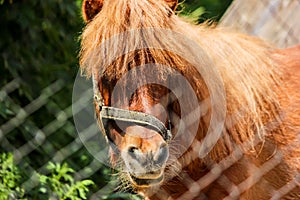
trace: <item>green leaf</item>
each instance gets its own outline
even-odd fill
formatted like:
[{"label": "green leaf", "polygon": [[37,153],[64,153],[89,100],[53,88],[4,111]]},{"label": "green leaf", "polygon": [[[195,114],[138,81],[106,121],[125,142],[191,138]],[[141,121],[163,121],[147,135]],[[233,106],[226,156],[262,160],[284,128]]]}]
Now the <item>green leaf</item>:
[{"label": "green leaf", "polygon": [[57,165],[53,164],[55,163],[49,162],[46,168],[51,171],[57,168]]},{"label": "green leaf", "polygon": [[39,192],[40,192],[44,194],[48,193],[47,192],[47,188],[43,187],[42,186],[39,190]]},{"label": "green leaf", "polygon": [[47,183],[48,177],[44,175],[39,175],[39,180],[42,184],[46,184]]},{"label": "green leaf", "polygon": [[91,180],[85,180],[81,181],[81,185],[82,184],[85,186],[94,185],[94,182]]}]

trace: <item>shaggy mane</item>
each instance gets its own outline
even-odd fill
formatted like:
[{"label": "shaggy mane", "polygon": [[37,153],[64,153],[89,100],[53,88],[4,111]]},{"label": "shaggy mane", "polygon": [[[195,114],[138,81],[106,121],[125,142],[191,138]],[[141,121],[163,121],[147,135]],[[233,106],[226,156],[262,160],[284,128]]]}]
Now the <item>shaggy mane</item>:
[{"label": "shaggy mane", "polygon": [[[266,137],[270,137],[274,134],[285,136],[285,125],[282,121],[284,117],[278,95],[283,99],[288,98],[284,93],[285,87],[281,80],[281,67],[271,59],[273,48],[260,40],[222,29],[205,25],[196,26],[188,23],[173,14],[164,1],[158,0],[106,0],[101,11],[92,21],[88,23],[82,35],[82,49],[80,55],[80,63],[82,71],[89,77],[94,73],[105,77],[112,82],[118,80],[122,75],[134,67],[150,63],[156,63],[171,66],[185,76],[190,81],[200,100],[207,96],[207,88],[202,91],[199,87],[203,88],[203,77],[199,74],[194,75],[192,68],[209,72],[216,69],[222,78],[226,94],[226,108],[227,116],[221,140],[209,154],[210,159],[218,161],[231,153],[236,144],[240,144],[246,141],[253,140],[257,133],[263,142]],[[203,51],[199,52],[192,46],[187,46],[185,42],[171,37],[165,37],[164,32],[158,30],[170,30],[193,40]],[[191,59],[200,57],[203,62],[194,67],[181,56],[173,52],[164,50],[164,49],[178,49]],[[162,67],[159,79],[164,79],[172,70]],[[153,34],[137,30],[155,28]],[[143,77],[138,74],[133,78],[137,81]],[[113,60],[112,55],[120,55]],[[158,48],[147,48],[152,45]],[[137,46],[138,51],[132,52]],[[198,136],[199,140],[205,136]],[[129,34],[121,36],[125,32]],[[113,42],[108,41],[112,38]],[[215,88],[220,87],[216,84]],[[104,44],[103,42],[109,40]]]}]

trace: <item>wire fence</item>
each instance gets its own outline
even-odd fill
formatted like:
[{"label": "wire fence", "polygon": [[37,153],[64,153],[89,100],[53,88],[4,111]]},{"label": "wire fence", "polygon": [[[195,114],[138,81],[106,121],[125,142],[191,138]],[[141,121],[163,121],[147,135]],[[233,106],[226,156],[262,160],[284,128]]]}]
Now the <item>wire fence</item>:
[{"label": "wire fence", "polygon": [[253,35],[258,36],[282,48],[285,47],[289,47],[300,43],[300,23],[298,19],[300,18],[300,0],[265,0],[257,1],[235,0],[223,16],[219,25],[227,27],[228,26],[239,31],[249,34]]},{"label": "wire fence", "polygon": [[[62,162],[79,154],[82,155],[86,152],[86,148],[83,144],[84,139],[79,137],[72,118],[81,112],[86,112],[92,119],[93,115],[91,94],[92,90],[87,91],[81,90],[87,93],[83,98],[75,99],[72,104],[62,106],[57,99],[53,98],[58,93],[63,92],[67,89],[65,80],[58,80],[42,90],[40,94],[34,100],[26,99],[26,104],[15,101],[16,91],[19,89],[22,78],[12,80],[1,88],[0,95],[0,102],[11,109],[9,117],[1,120],[0,131],[0,145],[3,150],[13,152],[17,164],[22,163],[30,173],[27,178],[23,183],[26,192],[33,190],[38,183],[36,174],[46,170],[46,166],[49,161],[58,162]],[[287,47],[300,43],[300,0],[265,0],[257,1],[235,0],[222,19],[220,25],[223,26],[230,26],[246,33],[259,36],[275,44],[279,47]],[[238,199],[240,194],[254,185],[260,179],[280,162],[282,157],[282,152],[277,151],[273,157],[259,167],[250,163],[253,174],[237,185],[221,173],[242,158],[243,153],[240,149],[250,149],[252,144],[249,142],[236,147],[232,155],[212,167],[209,173],[196,181],[187,174],[183,174],[186,187],[190,189],[177,199],[192,199],[196,197],[206,198],[201,190],[214,181],[218,179],[218,183],[230,194],[225,199]],[[77,180],[88,178],[101,175],[97,174],[106,167],[95,156],[88,162],[81,164],[79,169],[77,162],[72,165],[77,166],[75,175]],[[290,183],[278,188],[272,188],[273,193],[272,199],[279,199],[289,192],[299,186],[300,180],[299,172]],[[90,199],[102,199],[115,189],[116,183],[112,182],[108,184],[104,183],[91,195]],[[94,124],[88,124],[81,130],[91,134],[91,138],[99,133],[96,123]],[[36,153],[45,159],[37,161],[38,165],[28,161],[28,157],[32,158]],[[63,138],[60,144],[53,143],[53,137],[57,137],[57,133],[65,132]],[[36,115],[41,116],[41,112],[44,117],[49,119],[47,124],[40,124],[38,119],[34,117]],[[26,135],[20,135],[20,129],[28,130]],[[12,139],[20,137],[20,142]],[[107,153],[102,148],[99,153]],[[84,105],[92,105],[88,108]],[[159,195],[164,196],[163,192]]]}]

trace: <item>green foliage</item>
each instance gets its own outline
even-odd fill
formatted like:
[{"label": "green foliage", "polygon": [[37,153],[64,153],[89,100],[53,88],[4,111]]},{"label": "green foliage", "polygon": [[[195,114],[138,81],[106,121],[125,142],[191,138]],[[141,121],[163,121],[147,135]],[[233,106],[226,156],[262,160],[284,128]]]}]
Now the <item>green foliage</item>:
[{"label": "green foliage", "polygon": [[[5,0],[0,0],[0,5],[4,4]],[[13,1],[14,0],[9,0],[9,3],[12,3]]]},{"label": "green foliage", "polygon": [[218,21],[226,10],[227,8],[233,0],[186,0],[182,0],[180,4],[178,9],[180,13],[181,16],[186,18],[192,21],[199,23],[209,20]]},{"label": "green foliage", "polygon": [[74,170],[67,165],[66,163],[62,164],[55,164],[51,162],[48,163],[47,168],[50,172],[48,175],[38,174],[39,180],[39,184],[38,194],[33,191],[29,192],[25,194],[25,190],[22,188],[20,178],[21,180],[21,175],[20,171],[17,166],[14,165],[13,160],[13,156],[10,152],[9,154],[3,153],[0,156],[0,196],[0,200],[18,199],[20,200],[33,199],[46,200],[50,199],[69,200],[78,200],[87,199],[87,194],[89,191],[88,187],[93,185],[95,183],[91,180],[75,181],[73,176]]},{"label": "green foliage", "polygon": [[77,2],[72,0],[45,0],[41,1],[37,0],[25,1],[6,1],[2,0],[0,7],[1,36],[0,45],[0,61],[2,74],[4,73],[9,76],[0,80],[1,85],[14,78],[22,78],[22,86],[19,90],[19,94],[24,94],[27,98],[31,99],[37,96],[40,90],[44,88],[54,81],[60,78],[67,81],[71,81],[77,71],[77,54],[78,44],[77,40],[82,25]]},{"label": "green foliage", "polygon": [[[44,132],[45,142],[39,146],[35,143],[36,148],[23,158],[22,163],[30,166],[35,169],[42,167],[58,151],[74,140],[77,136],[73,122],[71,108],[64,112],[60,112],[70,107],[72,100],[72,92],[74,80],[79,68],[78,65],[79,37],[83,24],[81,17],[79,5],[81,1],[69,0],[33,0],[29,1],[21,0],[0,0],[0,22],[1,26],[0,37],[0,77],[0,87],[2,88],[12,81],[16,81],[18,85],[15,90],[7,95],[4,92],[0,94],[0,125],[4,124],[20,113],[20,108],[23,108],[39,97],[47,103],[28,117],[18,126],[6,134],[5,136],[10,144],[14,144],[14,148],[18,149],[36,137],[37,138],[40,129]],[[52,89],[45,90],[48,86],[58,81],[60,88],[56,92],[52,92]],[[72,163],[80,163],[80,158],[73,156],[77,159],[67,161],[72,165]],[[6,152],[14,149],[7,146],[4,147],[1,140],[0,144]],[[80,151],[88,154],[85,150],[81,149]],[[30,176],[31,171],[29,170],[27,176]],[[67,114],[68,118],[61,118]],[[79,164],[78,168],[85,167]]]},{"label": "green foliage", "polygon": [[47,194],[55,194],[55,198],[56,197],[61,200],[76,200],[87,199],[87,194],[89,191],[88,186],[90,186],[94,184],[94,182],[90,180],[85,180],[76,182],[71,174],[75,171],[71,168],[65,163],[63,165],[59,164],[55,164],[51,162],[50,161],[46,168],[50,171],[50,175],[39,175],[39,179],[42,186],[39,190],[42,193]]},{"label": "green foliage", "polygon": [[13,163],[13,155],[9,153],[10,154],[8,154],[2,153],[4,154],[0,154],[0,200],[17,199],[23,199],[24,193],[24,189],[21,188],[19,184],[20,184],[20,178],[21,178],[19,170]]}]

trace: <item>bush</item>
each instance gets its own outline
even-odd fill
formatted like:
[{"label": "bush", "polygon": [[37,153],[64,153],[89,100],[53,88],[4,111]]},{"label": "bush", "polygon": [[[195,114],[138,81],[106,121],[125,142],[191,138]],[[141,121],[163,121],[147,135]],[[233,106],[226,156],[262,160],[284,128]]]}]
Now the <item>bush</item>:
[{"label": "bush", "polygon": [[21,200],[30,199],[46,200],[50,199],[69,200],[76,200],[87,199],[87,194],[89,191],[88,187],[93,185],[95,183],[91,180],[75,181],[73,176],[74,170],[67,165],[66,163],[62,164],[49,162],[47,168],[49,173],[47,175],[41,174],[37,174],[39,182],[37,183],[38,187],[37,193],[35,189],[25,195],[25,191],[21,184],[21,173],[18,167],[13,164],[13,155],[10,153],[2,153],[0,156],[0,196],[0,200],[17,199]]},{"label": "bush", "polygon": [[22,200],[24,195],[24,189],[20,187],[20,178],[21,178],[19,170],[13,163],[13,158],[12,154],[9,154],[4,153],[0,154],[0,200],[17,199],[18,199]]}]

